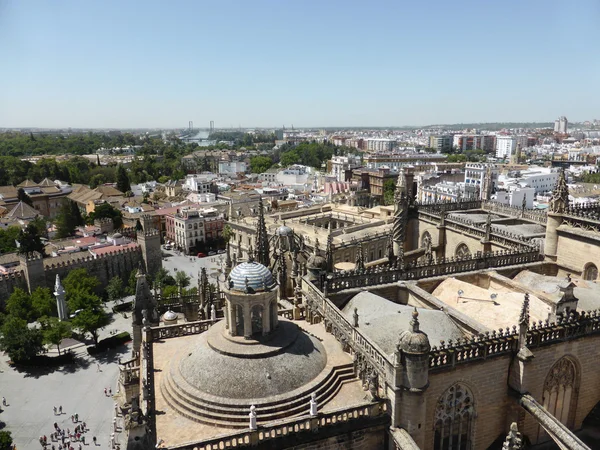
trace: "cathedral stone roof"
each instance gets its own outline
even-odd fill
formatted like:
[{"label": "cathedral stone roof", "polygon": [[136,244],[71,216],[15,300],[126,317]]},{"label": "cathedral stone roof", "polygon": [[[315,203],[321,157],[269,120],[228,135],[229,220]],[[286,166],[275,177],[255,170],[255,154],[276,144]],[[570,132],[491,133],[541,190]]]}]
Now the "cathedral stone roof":
[{"label": "cathedral stone roof", "polygon": [[[414,310],[413,306],[398,304],[377,295],[367,292],[361,292],[353,297],[342,309],[342,313],[351,321],[353,320],[354,308],[356,308],[359,316],[359,329],[380,346],[383,351],[390,355],[394,353],[400,335],[411,328],[410,324]],[[432,345],[438,345],[440,340],[456,339],[464,337],[463,334],[447,313],[443,311],[418,308],[420,327],[427,335]]]},{"label": "cathedral stone roof", "polygon": [[229,289],[246,292],[249,288],[255,291],[266,291],[272,289],[275,285],[272,273],[268,268],[256,261],[249,261],[241,263],[234,267],[229,276]]}]

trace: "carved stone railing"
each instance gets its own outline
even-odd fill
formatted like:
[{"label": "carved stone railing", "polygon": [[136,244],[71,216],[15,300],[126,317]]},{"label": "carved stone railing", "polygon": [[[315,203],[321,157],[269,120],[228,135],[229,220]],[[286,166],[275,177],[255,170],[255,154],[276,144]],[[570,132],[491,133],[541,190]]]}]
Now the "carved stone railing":
[{"label": "carved stone railing", "polygon": [[452,202],[441,202],[429,204],[416,204],[419,211],[437,213],[455,211],[462,210],[466,210],[481,209],[481,200],[464,200],[466,201]]},{"label": "carved stone railing", "polygon": [[284,318],[289,320],[293,320],[293,308],[288,308],[290,309],[279,309],[278,311],[278,315]]},{"label": "carved stone railing", "polygon": [[584,219],[600,220],[600,203],[575,203],[568,206],[564,214],[569,216],[576,217]]},{"label": "carved stone railing", "polygon": [[516,216],[524,219],[533,221],[541,224],[545,224],[547,219],[547,212],[543,210],[522,209],[522,207],[516,206],[512,206],[496,202],[488,201],[482,201],[481,208],[486,211],[493,212],[510,216]]},{"label": "carved stone railing", "polygon": [[439,347],[432,347],[430,354],[430,371],[440,370],[454,367],[459,364],[487,359],[493,357],[510,354],[518,350],[518,335],[516,331],[516,326],[512,329],[500,330],[467,339],[460,340],[454,344],[450,339],[447,346],[443,340]]},{"label": "carved stone railing", "polygon": [[578,228],[587,231],[591,231],[596,233],[600,233],[600,220],[587,216],[564,215],[562,224],[570,226],[574,228]]},{"label": "carved stone railing", "polygon": [[[456,342],[449,340],[447,344],[442,340],[439,347],[433,346],[430,354],[430,371],[443,370],[454,367],[459,364],[478,361],[494,357],[516,353],[519,349],[518,335],[516,325],[511,328],[501,329],[467,339],[461,339]],[[533,322],[526,334],[526,344],[528,348],[532,349],[578,338],[600,334],[600,310],[578,313],[572,312],[552,322],[548,320],[544,321]]]},{"label": "carved stone railing", "polygon": [[120,379],[123,385],[139,384],[140,380],[140,367],[139,366],[132,368],[121,368],[120,375]]},{"label": "carved stone railing", "polygon": [[319,429],[336,426],[346,423],[384,416],[386,408],[385,403],[380,403],[372,403],[338,409],[328,412],[320,413],[315,417],[305,416],[282,420],[266,426],[259,426],[257,430],[248,429],[225,435],[218,436],[201,442],[183,444],[166,448],[174,450],[216,450],[255,446],[263,442],[286,437],[303,432],[316,433]]},{"label": "carved stone railing", "polygon": [[222,319],[217,319],[215,320],[206,320],[190,322],[179,324],[154,327],[151,328],[152,341],[170,338],[198,334],[205,332],[215,323]]},{"label": "carved stone railing", "polygon": [[518,249],[485,253],[478,253],[467,258],[453,258],[434,260],[430,264],[425,263],[409,264],[403,270],[398,267],[388,265],[371,267],[359,270],[337,272],[328,274],[322,283],[322,290],[328,293],[337,292],[347,289],[362,288],[380,284],[386,284],[406,280],[413,280],[438,276],[461,273],[472,271],[538,262],[542,259],[537,248],[528,248],[523,251]]},{"label": "carved stone railing", "polygon": [[325,297],[310,282],[305,282],[306,301],[309,309],[318,312],[324,319],[326,331],[332,333],[341,344],[349,349],[365,358],[384,380],[393,369],[393,363],[389,356],[374,342],[369,339],[359,328],[354,327],[346,317],[342,313],[335,304]]}]

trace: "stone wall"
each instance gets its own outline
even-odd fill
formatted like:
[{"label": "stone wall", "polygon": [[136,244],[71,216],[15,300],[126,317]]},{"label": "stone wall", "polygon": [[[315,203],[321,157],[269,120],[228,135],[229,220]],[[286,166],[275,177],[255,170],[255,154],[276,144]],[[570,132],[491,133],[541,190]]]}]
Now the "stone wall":
[{"label": "stone wall", "polygon": [[599,249],[600,243],[600,237],[593,238],[584,236],[584,233],[578,233],[578,229],[563,229],[558,231],[557,264],[566,271],[580,275],[588,263],[593,263],[600,269],[600,253]]},{"label": "stone wall", "polygon": [[15,288],[19,288],[27,290],[27,284],[23,273],[24,272],[20,271],[16,273],[8,275],[0,275],[0,308],[4,308],[5,301],[10,295]]}]

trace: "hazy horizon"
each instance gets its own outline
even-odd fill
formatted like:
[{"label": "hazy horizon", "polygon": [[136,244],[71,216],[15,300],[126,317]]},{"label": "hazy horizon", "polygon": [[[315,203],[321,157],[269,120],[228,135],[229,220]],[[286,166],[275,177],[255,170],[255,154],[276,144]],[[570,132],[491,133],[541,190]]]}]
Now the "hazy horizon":
[{"label": "hazy horizon", "polygon": [[211,119],[217,128],[316,128],[381,128],[512,122],[550,122],[564,114],[572,123],[600,118],[600,61],[593,57],[596,43],[600,41],[600,2],[585,0],[569,5],[559,1],[455,2],[319,2],[239,1],[203,2],[122,2],[82,3],[73,1],[49,2],[34,0],[28,2],[8,1],[0,3],[0,47],[5,65],[0,73],[0,128],[94,128],[98,129],[185,128],[191,119],[197,128],[207,128]]}]

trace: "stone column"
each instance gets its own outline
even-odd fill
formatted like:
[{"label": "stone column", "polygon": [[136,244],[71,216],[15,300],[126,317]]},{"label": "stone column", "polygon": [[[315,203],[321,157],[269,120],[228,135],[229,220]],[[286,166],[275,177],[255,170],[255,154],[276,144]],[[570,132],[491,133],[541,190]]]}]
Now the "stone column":
[{"label": "stone column", "polygon": [[251,308],[249,303],[247,303],[243,305],[243,312],[244,334],[244,338],[246,339],[250,339],[252,335],[252,329],[251,312]]},{"label": "stone column", "polygon": [[554,213],[548,212],[547,216],[546,231],[546,235],[544,245],[544,252],[546,259],[552,261],[556,262],[557,258],[558,236],[557,228],[562,224],[563,219],[561,214]]}]

